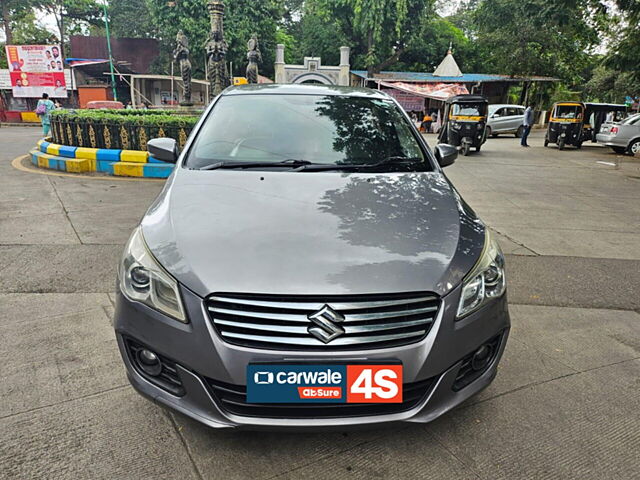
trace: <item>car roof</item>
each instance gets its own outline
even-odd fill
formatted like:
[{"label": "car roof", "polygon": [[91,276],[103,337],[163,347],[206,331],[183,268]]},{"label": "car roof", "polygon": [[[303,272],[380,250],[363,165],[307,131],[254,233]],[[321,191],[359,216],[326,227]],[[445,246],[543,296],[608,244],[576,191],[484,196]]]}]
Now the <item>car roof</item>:
[{"label": "car roof", "polygon": [[511,107],[526,108],[526,107],[522,105],[512,104],[490,104],[489,106],[490,110],[492,108],[498,108]]},{"label": "car roof", "polygon": [[445,101],[449,104],[459,102],[480,103],[488,103],[487,98],[481,95],[461,94],[463,95],[458,95],[450,97]]},{"label": "car roof", "polygon": [[305,95],[340,96],[361,97],[383,99],[387,100],[392,98],[385,93],[380,91],[367,88],[347,87],[342,86],[311,84],[249,84],[229,87],[222,92],[222,96],[251,95],[260,94],[283,95],[292,95],[290,94]]}]

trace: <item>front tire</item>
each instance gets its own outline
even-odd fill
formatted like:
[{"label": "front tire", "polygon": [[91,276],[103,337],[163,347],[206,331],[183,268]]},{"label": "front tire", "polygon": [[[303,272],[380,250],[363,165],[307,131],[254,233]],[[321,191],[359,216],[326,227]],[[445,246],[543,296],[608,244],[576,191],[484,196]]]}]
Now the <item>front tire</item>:
[{"label": "front tire", "polygon": [[515,133],[515,137],[517,138],[521,138],[523,136],[524,128],[523,126],[520,126]]},{"label": "front tire", "polygon": [[558,141],[558,146],[559,150],[564,150],[565,146],[565,140],[564,138],[560,138]]},{"label": "front tire", "polygon": [[467,156],[470,152],[470,146],[468,143],[464,143],[461,148],[461,152],[463,156]]}]

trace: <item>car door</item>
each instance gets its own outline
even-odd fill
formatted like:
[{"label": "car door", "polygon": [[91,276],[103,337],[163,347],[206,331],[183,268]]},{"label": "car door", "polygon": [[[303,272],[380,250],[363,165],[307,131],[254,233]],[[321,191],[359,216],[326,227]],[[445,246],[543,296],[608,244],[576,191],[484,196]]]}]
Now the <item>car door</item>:
[{"label": "car door", "polygon": [[499,133],[505,131],[505,123],[507,119],[507,108],[503,107],[497,110],[493,115],[491,120],[491,126],[493,133]]},{"label": "car door", "polygon": [[509,107],[510,113],[509,120],[510,130],[515,131],[522,125],[524,118],[524,109],[521,107]]}]

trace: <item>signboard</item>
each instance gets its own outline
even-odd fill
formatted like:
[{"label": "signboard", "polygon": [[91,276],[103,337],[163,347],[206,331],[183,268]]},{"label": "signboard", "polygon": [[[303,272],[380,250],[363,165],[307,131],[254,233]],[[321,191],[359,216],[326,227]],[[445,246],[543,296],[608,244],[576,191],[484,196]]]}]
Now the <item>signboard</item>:
[{"label": "signboard", "polygon": [[18,46],[6,45],[6,52],[13,97],[26,97],[39,98],[44,93],[48,93],[51,98],[67,98],[67,93],[64,69],[59,45],[24,45]]},{"label": "signboard", "polygon": [[425,105],[425,101],[423,97],[417,96],[399,90],[388,88],[390,89],[384,89],[384,92],[388,94],[394,98],[398,101],[405,111],[409,112],[414,111],[420,112],[424,110]]}]

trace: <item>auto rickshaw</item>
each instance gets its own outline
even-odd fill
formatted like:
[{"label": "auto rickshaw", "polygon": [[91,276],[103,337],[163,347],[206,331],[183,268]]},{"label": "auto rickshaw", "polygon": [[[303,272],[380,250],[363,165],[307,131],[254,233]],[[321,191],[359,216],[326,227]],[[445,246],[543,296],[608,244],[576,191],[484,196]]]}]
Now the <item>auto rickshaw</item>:
[{"label": "auto rickshaw", "polygon": [[571,145],[581,148],[583,140],[583,128],[585,108],[583,102],[559,102],[554,104],[548,126],[544,141],[544,146],[547,147],[549,143],[556,143],[559,149],[563,150],[566,145]]},{"label": "auto rickshaw", "polygon": [[596,136],[600,131],[602,126],[608,119],[611,121],[620,120],[626,116],[628,109],[626,105],[622,104],[592,103],[585,103],[585,122],[583,126],[583,141],[591,140],[593,143],[597,143]]},{"label": "auto rickshaw", "polygon": [[553,107],[544,143],[545,147],[550,143],[556,143],[561,151],[567,145],[572,145],[579,149],[585,141],[591,140],[595,142],[595,138],[608,113],[618,114],[626,112],[627,108],[625,105],[594,103],[570,102],[557,102]]},{"label": "auto rickshaw", "polygon": [[458,147],[462,154],[466,156],[470,151],[471,147],[475,147],[476,152],[480,151],[482,145],[486,140],[486,127],[488,107],[488,101],[483,95],[458,95],[448,98],[445,102],[445,108],[443,118],[443,124],[438,137],[439,143],[449,144]]}]

